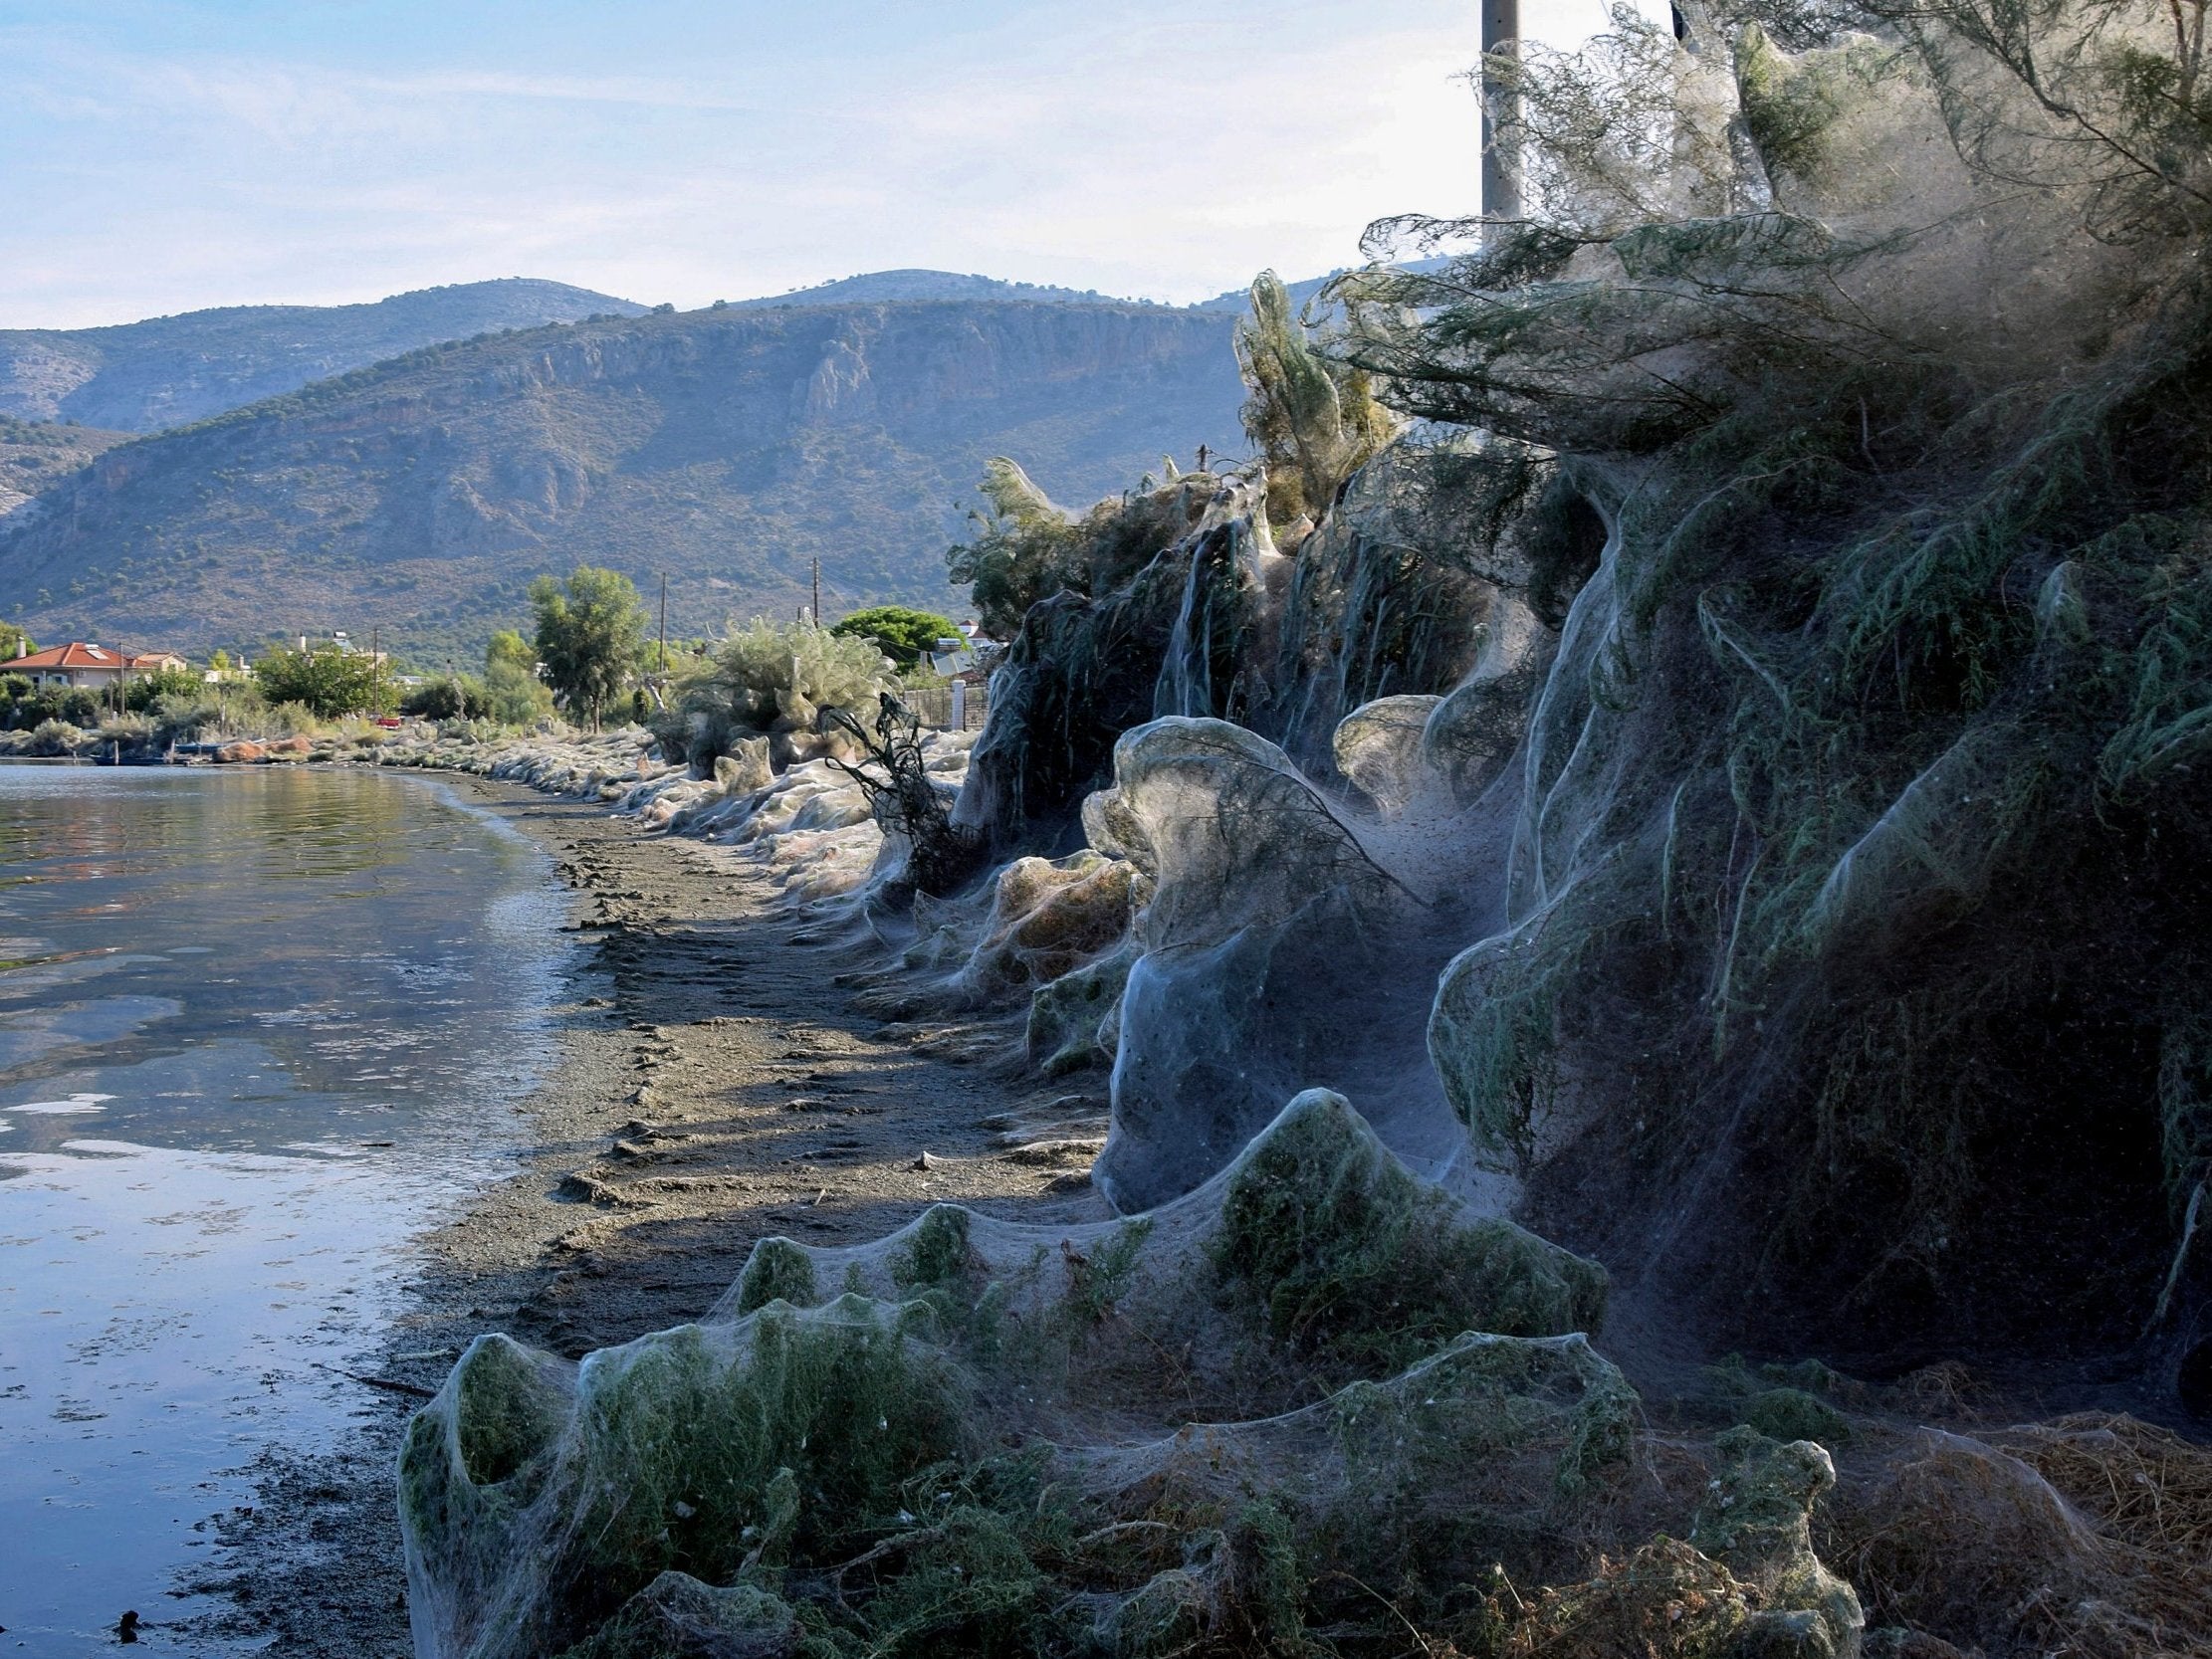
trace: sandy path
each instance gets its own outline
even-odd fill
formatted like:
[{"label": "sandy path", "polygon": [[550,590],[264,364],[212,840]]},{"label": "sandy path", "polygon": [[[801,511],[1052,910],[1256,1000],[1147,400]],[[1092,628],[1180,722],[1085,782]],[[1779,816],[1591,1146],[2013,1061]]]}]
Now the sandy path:
[{"label": "sandy path", "polygon": [[1102,1075],[1041,1085],[1006,1063],[1019,1031],[1002,1020],[890,1027],[859,1009],[836,975],[880,964],[881,950],[827,939],[779,906],[772,879],[747,859],[693,842],[646,837],[599,806],[458,777],[455,788],[545,846],[576,896],[571,925],[581,936],[553,1012],[558,1060],[533,1100],[521,1174],[480,1196],[424,1241],[423,1278],[376,1376],[401,1387],[362,1387],[365,1414],[358,1442],[335,1457],[269,1466],[260,1505],[223,1519],[221,1570],[203,1585],[226,1590],[241,1608],[230,1629],[271,1639],[271,1654],[408,1655],[404,1579],[389,1474],[399,1431],[416,1400],[399,1388],[433,1388],[471,1338],[496,1329],[571,1356],[702,1315],[732,1281],[757,1239],[776,1233],[827,1244],[879,1237],[941,1199],[1035,1219],[1105,1214],[1086,1182],[1081,1152],[1006,1145],[1008,1116],[1052,1139],[1094,1133],[1105,1109]]}]

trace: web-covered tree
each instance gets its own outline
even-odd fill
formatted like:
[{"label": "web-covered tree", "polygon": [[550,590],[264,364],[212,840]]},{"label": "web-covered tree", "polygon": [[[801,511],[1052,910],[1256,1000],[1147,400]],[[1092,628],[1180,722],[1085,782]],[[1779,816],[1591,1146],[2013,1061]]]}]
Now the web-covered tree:
[{"label": "web-covered tree", "polygon": [[1249,395],[1241,411],[1241,421],[1269,468],[1268,513],[1276,527],[1286,527],[1303,518],[1317,522],[1327,512],[1340,488],[1391,436],[1397,421],[1374,397],[1368,372],[1316,352],[1278,276],[1264,270],[1251,285],[1249,314],[1236,325],[1235,349]]},{"label": "web-covered tree", "polygon": [[[1605,1222],[1626,1251],[1650,1215],[1728,1160],[1761,1202],[1680,1231],[1671,1245],[1773,1342],[1805,1306],[1960,1343],[2187,1344],[2208,1283],[2195,1247],[2212,1170],[2212,958],[2197,921],[2212,907],[2212,345],[2204,254],[2212,220],[2212,125],[2200,5],[1769,0],[1683,10],[1688,42],[1627,10],[1581,53],[1524,47],[1485,66],[1528,208],[1520,221],[1392,220],[1370,234],[1378,256],[1466,248],[1437,269],[1374,269],[1336,285],[1350,321],[1331,349],[1396,407],[1555,459],[1528,537],[1576,517],[1599,531],[1562,589],[1555,663],[1531,718],[1508,929],[1454,961],[1439,990],[1430,1040],[1457,1108],[1491,1150],[1553,1169],[1636,1168]],[[1614,1118],[1591,1095],[1583,1150],[1536,1149],[1593,1078],[1612,1101],[1667,1103]],[[2035,1287],[2072,1273],[2102,1287],[2059,1321]],[[1604,1206],[1537,1173],[1537,1202]],[[2033,1234],[2043,1279],[2021,1277],[2018,1241]]]}]

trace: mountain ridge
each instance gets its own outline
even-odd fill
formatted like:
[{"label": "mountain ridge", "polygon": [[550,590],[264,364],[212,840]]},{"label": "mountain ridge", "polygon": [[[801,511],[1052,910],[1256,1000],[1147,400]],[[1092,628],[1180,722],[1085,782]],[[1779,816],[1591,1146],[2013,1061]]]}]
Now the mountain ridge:
[{"label": "mountain ridge", "polygon": [[223,307],[78,329],[0,329],[0,416],[141,433],[177,426],[433,344],[506,328],[539,326],[598,314],[639,315],[648,308],[626,300],[541,279],[512,278],[423,289],[352,305]]},{"label": "mountain ridge", "polygon": [[1121,488],[1167,453],[1236,444],[1239,386],[1225,313],[1116,303],[1043,304],[1004,299],[714,309],[586,321],[434,345],[108,449],[0,521],[0,611],[41,635],[143,638],[190,651],[345,626],[435,661],[518,617],[529,577],[585,561],[672,580],[672,625],[698,633],[737,613],[798,603],[819,554],[828,592],[843,605],[895,598],[951,603],[941,552],[966,529],[961,509],[990,454],[1014,453],[1061,500],[1088,501]]}]

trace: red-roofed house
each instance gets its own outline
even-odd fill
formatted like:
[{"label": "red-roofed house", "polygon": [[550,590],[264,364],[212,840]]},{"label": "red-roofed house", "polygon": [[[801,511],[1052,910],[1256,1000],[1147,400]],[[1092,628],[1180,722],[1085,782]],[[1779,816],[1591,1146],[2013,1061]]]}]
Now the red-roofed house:
[{"label": "red-roofed house", "polygon": [[186,658],[167,652],[129,652],[93,643],[72,642],[0,663],[0,674],[23,674],[37,686],[106,688],[124,676],[141,677],[189,666]]}]

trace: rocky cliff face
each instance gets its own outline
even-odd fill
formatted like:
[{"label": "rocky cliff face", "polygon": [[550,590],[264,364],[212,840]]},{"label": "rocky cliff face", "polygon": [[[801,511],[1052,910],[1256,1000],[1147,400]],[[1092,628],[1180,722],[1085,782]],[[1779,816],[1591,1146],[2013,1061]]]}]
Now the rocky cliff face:
[{"label": "rocky cliff face", "polygon": [[0,534],[0,608],[50,633],[91,626],[202,648],[332,626],[379,627],[405,648],[436,653],[510,617],[530,576],[587,561],[671,579],[671,624],[695,632],[738,612],[797,603],[820,555],[826,595],[845,603],[940,593],[943,549],[965,524],[958,504],[994,452],[1033,455],[1045,486],[1075,501],[1106,493],[1169,452],[1233,442],[1239,393],[1225,316],[1139,307],[958,303],[707,311],[539,329],[426,350],[111,451],[43,498],[25,524]]},{"label": "rocky cliff face", "polygon": [[98,454],[127,439],[127,434],[53,423],[19,421],[0,415],[0,523],[6,522],[13,514],[31,506],[39,495],[61,482]]},{"label": "rocky cliff face", "polygon": [[440,341],[602,314],[637,315],[643,306],[559,283],[508,279],[412,292],[369,304],[332,307],[241,307],[217,309],[111,326],[70,330],[0,330],[0,416],[143,432],[190,422]]}]

